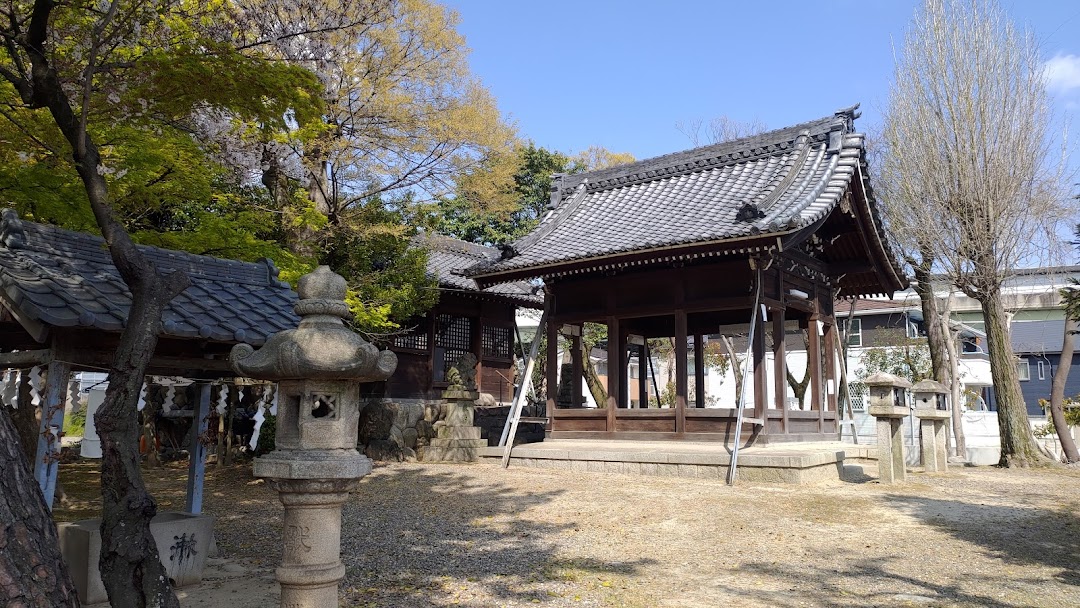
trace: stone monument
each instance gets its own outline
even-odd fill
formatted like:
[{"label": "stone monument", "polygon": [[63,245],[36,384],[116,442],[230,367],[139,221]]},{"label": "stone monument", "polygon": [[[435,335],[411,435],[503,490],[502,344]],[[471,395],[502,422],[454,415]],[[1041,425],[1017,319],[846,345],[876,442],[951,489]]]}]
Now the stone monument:
[{"label": "stone monument", "polygon": [[941,383],[927,379],[916,383],[912,389],[916,406],[914,414],[920,421],[920,453],[924,472],[943,472],[947,470],[946,425],[950,418],[947,399],[948,389]]},{"label": "stone monument", "polygon": [[912,385],[906,380],[894,375],[878,371],[863,380],[870,392],[869,414],[876,418],[877,434],[879,479],[883,483],[893,483],[906,481],[906,475],[902,419],[910,415],[910,409],[907,404],[906,390]]},{"label": "stone monument", "polygon": [[476,357],[468,352],[447,373],[446,378],[449,386],[442,396],[445,402],[443,418],[433,423],[436,435],[424,449],[422,459],[427,462],[472,462],[478,460],[479,450],[487,445],[486,440],[482,439],[480,427],[474,426],[475,402],[479,397],[475,383]]},{"label": "stone monument", "polygon": [[299,300],[293,309],[302,319],[297,328],[273,334],[259,351],[246,344],[236,345],[230,354],[231,365],[239,376],[278,381],[279,398],[274,451],[254,461],[254,475],[267,478],[284,505],[283,558],[276,575],[281,587],[281,608],[321,608],[338,605],[338,585],[346,570],[340,559],[341,506],[362,477],[371,471],[371,461],[356,450],[360,401],[359,396],[360,383],[386,380],[394,371],[398,362],[393,352],[379,350],[345,326],[341,320],[353,317],[345,303],[346,281],[324,265],[298,280]]}]

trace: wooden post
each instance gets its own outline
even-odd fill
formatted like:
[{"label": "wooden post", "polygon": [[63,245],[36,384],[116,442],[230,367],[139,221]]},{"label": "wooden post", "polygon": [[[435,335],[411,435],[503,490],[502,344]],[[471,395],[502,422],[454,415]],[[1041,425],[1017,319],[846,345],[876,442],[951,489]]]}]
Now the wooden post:
[{"label": "wooden post", "polygon": [[787,381],[786,376],[787,372],[786,361],[786,322],[785,309],[773,310],[773,342],[774,364],[774,406],[781,411],[782,418],[781,423],[784,434],[788,432],[788,410],[786,400]]},{"label": "wooden post", "polygon": [[470,348],[476,357],[475,376],[476,392],[483,392],[484,389],[482,381],[483,375],[483,349],[482,344],[483,322],[483,305],[480,306],[481,312],[472,324],[472,334],[470,337]]},{"label": "wooden post", "polygon": [[702,334],[694,334],[694,341],[695,381],[695,408],[705,408],[705,373],[706,369],[704,359],[704,346]]},{"label": "wooden post", "polygon": [[620,320],[613,316],[608,318],[608,339],[607,352],[608,368],[607,387],[608,393],[607,406],[607,432],[616,432],[616,411],[619,401],[618,391],[621,386],[620,372],[621,368],[620,356],[623,346],[620,339],[621,334]]},{"label": "wooden post", "polygon": [[571,338],[571,347],[572,377],[571,396],[572,402],[571,407],[578,408],[582,407],[582,400],[583,396],[582,385],[584,377],[584,365],[582,349],[582,336],[576,335]]},{"label": "wooden post", "polygon": [[558,394],[558,335],[559,324],[554,320],[549,318],[545,329],[547,342],[545,391],[546,401],[546,415],[549,420],[553,420]]},{"label": "wooden post", "polygon": [[44,398],[42,402],[41,417],[36,455],[34,462],[34,474],[48,506],[51,511],[57,481],[61,444],[61,437],[64,421],[64,412],[70,375],[70,364],[53,361],[47,367]]},{"label": "wooden post", "polygon": [[[205,473],[206,445],[201,441],[206,432],[208,423],[211,397],[211,385],[207,382],[198,383],[199,397],[193,409],[192,428],[189,447],[189,467],[187,484],[186,511],[193,514],[201,513]],[[223,385],[220,390],[227,390]]]},{"label": "wooden post", "polygon": [[688,392],[687,345],[687,317],[685,309],[675,309],[675,346],[676,380],[676,410],[675,414],[676,426],[676,433],[685,433],[685,418]]},{"label": "wooden post", "polygon": [[630,405],[629,390],[630,389],[629,374],[628,333],[625,326],[621,326],[621,332],[619,338],[620,374],[619,407],[629,409]]},{"label": "wooden post", "polygon": [[[837,389],[835,352],[836,342],[836,333],[835,326],[831,321],[824,323],[823,337],[824,343],[825,374],[823,386],[825,393],[825,401],[819,413],[819,432],[825,432],[825,410],[837,413]],[[839,416],[836,423],[839,424]]]},{"label": "wooden post", "polygon": [[768,401],[767,375],[765,364],[765,320],[759,308],[752,347],[753,355],[754,406],[754,416],[763,422],[763,433],[767,415]]},{"label": "wooden post", "polygon": [[[818,322],[816,314],[811,319],[808,325],[808,337],[807,362],[810,372],[811,410],[822,410],[822,383],[821,360],[821,341],[818,331]],[[824,432],[820,425],[820,420],[823,414],[819,414],[819,431]]]},{"label": "wooden post", "polygon": [[639,408],[648,408],[648,364],[649,366],[647,348],[645,343],[638,346],[638,384]]}]

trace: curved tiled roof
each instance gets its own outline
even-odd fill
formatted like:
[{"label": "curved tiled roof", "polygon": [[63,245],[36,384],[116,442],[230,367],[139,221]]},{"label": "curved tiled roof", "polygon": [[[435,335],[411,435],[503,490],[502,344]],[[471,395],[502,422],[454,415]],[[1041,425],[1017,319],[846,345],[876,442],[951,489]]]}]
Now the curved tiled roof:
[{"label": "curved tiled roof", "polygon": [[[92,329],[114,332],[123,330],[131,305],[131,294],[114,265],[102,237],[19,220],[12,210],[5,210],[0,247],[0,300],[17,315],[49,326]],[[298,297],[288,284],[277,280],[277,270],[268,259],[254,264],[140,245],[140,250],[152,260],[161,272],[180,270],[188,274],[192,284],[171,302],[164,311],[162,336],[261,345],[273,333],[295,327],[299,320],[292,309]]]},{"label": "curved tiled roof", "polygon": [[[617,167],[561,178],[553,188],[553,208],[533,232],[505,249],[502,258],[468,272],[483,284],[504,280],[499,276],[540,276],[558,272],[558,266],[630,254],[789,233],[808,226],[829,214],[848,190],[864,159],[864,136],[852,132],[855,108],[848,108],[832,116],[746,138],[685,151]],[[880,219],[875,217],[876,228],[880,231]]]},{"label": "curved tiled roof", "polygon": [[543,305],[543,296],[535,293],[532,285],[524,281],[502,283],[482,290],[474,280],[462,274],[474,265],[491,262],[500,256],[499,250],[437,234],[428,233],[418,235],[412,239],[412,245],[426,249],[428,253],[427,274],[439,282],[440,287],[492,296],[505,299],[522,306],[540,309]]}]

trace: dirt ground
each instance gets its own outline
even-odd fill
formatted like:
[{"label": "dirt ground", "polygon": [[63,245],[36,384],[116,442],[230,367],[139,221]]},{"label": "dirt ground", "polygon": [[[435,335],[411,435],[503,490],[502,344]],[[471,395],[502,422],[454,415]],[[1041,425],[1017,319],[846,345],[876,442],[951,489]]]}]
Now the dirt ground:
[{"label": "dirt ground", "polygon": [[[863,476],[863,482],[798,486],[741,483],[731,488],[717,481],[512,468],[504,471],[493,465],[429,465],[404,463],[376,467],[344,509],[343,558],[348,568],[341,605],[366,607],[507,606],[714,607],[877,606],[1080,607],[1080,471],[956,468],[945,475],[910,474],[906,485],[884,486]],[[215,515],[221,559],[214,560],[201,587],[177,590],[185,607],[260,608],[278,604],[272,570],[280,554],[280,506],[273,493],[244,466],[207,470],[206,511]],[[55,511],[61,521],[95,516],[97,488],[95,464],[62,465],[61,478],[73,501]],[[182,507],[185,469],[174,466],[146,472],[162,509]]]}]

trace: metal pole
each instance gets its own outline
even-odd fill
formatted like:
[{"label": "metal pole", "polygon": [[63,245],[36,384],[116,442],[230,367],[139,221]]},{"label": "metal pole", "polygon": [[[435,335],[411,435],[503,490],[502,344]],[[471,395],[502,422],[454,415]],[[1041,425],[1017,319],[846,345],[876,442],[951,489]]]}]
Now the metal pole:
[{"label": "metal pole", "polygon": [[745,398],[746,388],[749,381],[749,374],[752,351],[761,299],[761,278],[759,272],[755,272],[755,294],[747,345],[747,349],[742,372],[742,380],[737,403],[735,440],[727,477],[727,485],[733,485],[736,475],[738,454],[741,441],[741,431],[743,420],[743,412],[745,405]]},{"label": "metal pole", "polygon": [[547,310],[542,315],[530,351],[526,364],[521,387],[516,393],[500,439],[499,446],[505,448],[503,460],[503,468],[508,465],[513,439],[516,433],[524,396],[531,384],[533,370],[538,353],[541,336],[547,321]]}]

